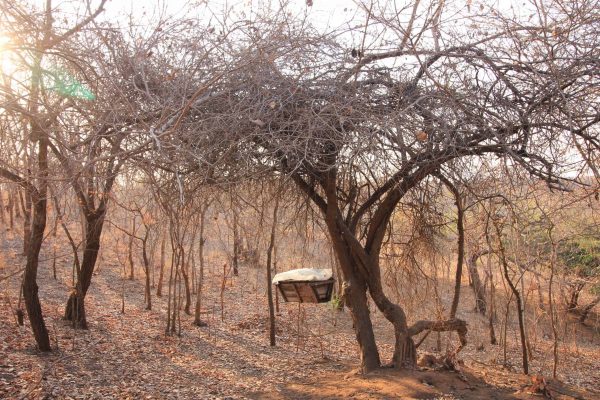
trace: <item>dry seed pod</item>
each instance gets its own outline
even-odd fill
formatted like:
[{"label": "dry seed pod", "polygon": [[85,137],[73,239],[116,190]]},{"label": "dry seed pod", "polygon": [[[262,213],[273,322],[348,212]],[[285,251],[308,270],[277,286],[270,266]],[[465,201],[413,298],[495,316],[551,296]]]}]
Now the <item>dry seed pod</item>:
[{"label": "dry seed pod", "polygon": [[423,142],[427,141],[428,137],[428,134],[424,131],[418,131],[415,136],[417,140]]}]

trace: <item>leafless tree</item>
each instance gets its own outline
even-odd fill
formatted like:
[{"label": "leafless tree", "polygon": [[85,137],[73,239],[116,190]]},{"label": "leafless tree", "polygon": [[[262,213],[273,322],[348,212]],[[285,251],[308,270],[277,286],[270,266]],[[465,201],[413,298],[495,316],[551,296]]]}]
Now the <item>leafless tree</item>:
[{"label": "leafless tree", "polygon": [[[381,276],[380,254],[392,216],[401,200],[430,177],[450,171],[468,174],[478,162],[501,163],[523,170],[554,188],[565,188],[563,172],[575,161],[558,158],[558,149],[567,150],[574,139],[597,146],[598,100],[597,92],[598,18],[595,1],[547,2],[543,8],[534,2],[531,21],[483,5],[486,12],[472,16],[454,10],[448,2],[417,3],[399,10],[378,3],[365,8],[365,20],[355,59],[342,32],[318,33],[306,20],[295,20],[282,13],[258,18],[249,26],[240,28],[245,36],[231,45],[243,61],[241,66],[221,79],[206,102],[191,111],[198,115],[191,138],[213,137],[230,157],[228,165],[278,170],[290,177],[322,213],[346,282],[344,296],[352,314],[364,370],[372,370],[381,364],[367,305],[367,292],[394,327],[396,343],[392,364],[398,367],[414,366],[416,358],[413,337],[425,331],[458,331],[460,342],[457,351],[465,344],[466,322],[456,318],[443,321],[418,320],[410,325],[403,307],[392,302],[384,292]],[[207,162],[200,149],[187,146],[189,156]]]}]

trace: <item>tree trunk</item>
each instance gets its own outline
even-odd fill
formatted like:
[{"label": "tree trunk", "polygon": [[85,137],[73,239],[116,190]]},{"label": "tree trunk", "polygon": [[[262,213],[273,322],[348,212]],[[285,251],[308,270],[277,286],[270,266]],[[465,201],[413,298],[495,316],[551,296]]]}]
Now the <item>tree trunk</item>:
[{"label": "tree trunk", "polygon": [[380,367],[381,364],[378,349],[376,344],[369,310],[367,305],[366,284],[357,279],[346,279],[347,284],[344,289],[344,293],[345,303],[349,308],[352,318],[357,340],[360,350],[361,369],[365,374]]},{"label": "tree trunk", "polygon": [[238,226],[238,219],[237,212],[238,211],[234,210],[233,221],[233,264],[233,275],[237,277],[239,272],[238,269],[238,257],[240,252],[240,248]]},{"label": "tree trunk", "polygon": [[276,196],[273,212],[273,219],[271,229],[269,244],[267,252],[266,278],[267,290],[267,296],[269,312],[269,336],[270,346],[275,346],[276,340],[275,314],[272,285],[272,258],[275,241],[277,222],[277,216],[279,205],[279,196]]},{"label": "tree trunk", "polygon": [[14,213],[14,196],[11,191],[10,193],[9,191],[8,206],[7,204],[9,216],[9,227],[11,231],[14,229],[14,218],[15,220]]},{"label": "tree trunk", "polygon": [[0,222],[3,226],[5,223],[5,208],[4,201],[3,192],[4,191],[0,190]]},{"label": "tree trunk", "polygon": [[132,225],[131,236],[129,237],[128,250],[128,260],[130,268],[129,276],[129,280],[134,280],[134,269],[133,248],[134,236],[136,228],[135,227],[135,215],[132,220]]},{"label": "tree trunk", "polygon": [[198,257],[199,261],[198,284],[197,282],[196,300],[194,318],[194,324],[200,327],[207,325],[201,319],[202,290],[203,286],[204,272],[204,249],[205,239],[204,237],[205,221],[206,212],[208,208],[208,204],[201,209],[200,219],[199,234]]},{"label": "tree trunk", "polygon": [[184,311],[187,315],[191,315],[191,296],[190,283],[188,271],[188,267],[185,256],[184,247],[183,245],[180,245],[180,254],[181,274],[183,278],[184,282],[185,296],[185,302]]},{"label": "tree trunk", "polygon": [[392,365],[396,368],[412,368],[416,367],[416,348],[413,339],[409,333],[406,316],[403,309],[398,305],[391,302],[384,293],[381,284],[381,279],[378,265],[372,265],[370,269],[371,274],[368,286],[371,297],[380,311],[381,311],[387,320],[391,322],[394,327],[395,341],[395,347],[392,359]]},{"label": "tree trunk", "polygon": [[486,315],[487,306],[486,293],[484,285],[483,285],[477,269],[477,260],[483,255],[488,252],[475,252],[468,258],[466,263],[468,271],[475,297],[475,307],[476,311],[483,315]]},{"label": "tree trunk", "polygon": [[450,314],[451,319],[455,318],[459,303],[462,277],[462,273],[464,258],[464,245],[465,241],[464,224],[464,211],[460,195],[456,189],[455,197],[456,195],[457,217],[458,243],[458,250],[454,295],[451,307]]},{"label": "tree trunk", "polygon": [[203,248],[205,240],[203,236],[203,228],[202,225],[200,229],[201,235],[200,233],[199,254],[199,265],[198,280],[197,284],[196,299],[194,318],[194,324],[201,327],[207,325],[201,319],[202,292],[204,276],[204,269]]},{"label": "tree trunk", "polygon": [[66,305],[64,319],[72,321],[74,326],[87,330],[87,325],[84,302],[86,294],[89,288],[99,252],[101,235],[105,216],[105,209],[103,204],[96,211],[85,216],[86,223],[85,236],[85,246],[81,266],[81,270],[77,277],[76,288],[69,298]]},{"label": "tree trunk", "polygon": [[12,198],[12,202],[15,219],[17,219],[21,218],[21,205],[20,200],[21,198],[20,189],[17,189],[14,194],[13,192]]},{"label": "tree trunk", "polygon": [[151,294],[150,271],[150,264],[147,253],[147,244],[149,233],[148,227],[146,229],[145,235],[142,240],[142,256],[144,265],[145,277],[145,288],[146,306],[146,310],[151,310],[152,308]]},{"label": "tree trunk", "polygon": [[[21,205],[23,208],[24,219],[23,220],[23,235],[24,239],[23,244],[23,253],[24,255],[28,254],[28,251],[32,234],[31,233],[31,223],[32,203],[30,194],[25,190],[25,201],[23,200],[22,191],[18,191]],[[46,216],[43,217],[46,218]]]},{"label": "tree trunk", "polygon": [[43,317],[41,305],[38,294],[37,275],[39,263],[39,255],[44,237],[47,215],[48,170],[47,139],[38,123],[32,125],[31,138],[38,141],[38,166],[39,188],[36,192],[32,192],[33,187],[26,191],[26,196],[29,201],[30,213],[32,196],[35,196],[32,226],[26,225],[30,236],[26,236],[27,244],[25,248],[27,258],[22,287],[23,296],[28,316],[38,348],[42,351],[51,351],[48,332]]},{"label": "tree trunk", "polygon": [[351,313],[357,341],[360,349],[361,369],[363,373],[367,373],[381,367],[380,357],[376,343],[369,311],[367,304],[367,285],[360,275],[349,248],[343,239],[342,234],[336,222],[336,217],[329,209],[326,216],[327,225],[333,242],[335,254],[338,259],[345,283],[342,296]]},{"label": "tree trunk", "polygon": [[175,261],[175,252],[172,252],[170,270],[168,284],[168,295],[167,322],[165,332],[166,336],[171,334],[171,315],[172,309],[174,313],[175,303],[173,299],[175,296],[173,294],[172,283],[173,285],[173,273]]},{"label": "tree trunk", "polygon": [[48,332],[44,322],[42,310],[38,294],[38,286],[36,282],[40,251],[46,224],[46,200],[44,195],[35,200],[33,222],[27,255],[27,259],[23,281],[23,295],[29,319],[38,348],[42,351],[49,351],[51,350]]},{"label": "tree trunk", "polygon": [[159,279],[158,279],[156,295],[159,297],[163,296],[162,295],[162,290],[164,274],[165,265],[166,257],[165,251],[166,243],[166,236],[164,232],[163,231],[160,250],[160,264]]}]

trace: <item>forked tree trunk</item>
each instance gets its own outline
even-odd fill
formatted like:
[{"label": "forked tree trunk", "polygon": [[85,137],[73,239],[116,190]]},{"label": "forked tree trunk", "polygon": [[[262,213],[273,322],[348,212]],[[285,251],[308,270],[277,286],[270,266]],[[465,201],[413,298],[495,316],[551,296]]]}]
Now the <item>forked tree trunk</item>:
[{"label": "forked tree trunk", "polygon": [[326,219],[327,224],[333,243],[334,250],[339,262],[344,281],[344,289],[342,295],[346,304],[350,311],[356,336],[360,351],[361,369],[363,373],[367,373],[381,367],[380,357],[376,343],[369,309],[367,303],[367,285],[360,275],[349,248],[343,239],[333,213],[328,212]]},{"label": "forked tree trunk", "polygon": [[384,293],[381,285],[381,281],[379,265],[372,265],[370,269],[371,275],[368,286],[371,297],[380,311],[381,311],[387,320],[391,322],[394,328],[395,340],[395,346],[391,364],[396,368],[412,368],[416,367],[416,347],[410,334],[405,313],[403,309],[398,305],[391,302]]}]

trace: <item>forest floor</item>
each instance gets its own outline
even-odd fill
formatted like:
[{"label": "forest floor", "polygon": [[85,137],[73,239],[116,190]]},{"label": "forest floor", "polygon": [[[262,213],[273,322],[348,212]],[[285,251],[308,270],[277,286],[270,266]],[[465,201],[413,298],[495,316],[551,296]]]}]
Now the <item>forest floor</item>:
[{"label": "forest floor", "polygon": [[[209,326],[198,328],[192,324],[193,318],[182,311],[180,321],[181,335],[165,336],[167,296],[166,284],[161,299],[153,295],[152,311],[145,310],[142,277],[139,272],[135,280],[123,279],[124,272],[117,253],[105,252],[86,299],[89,330],[74,330],[61,317],[71,284],[71,268],[67,257],[59,258],[57,280],[53,279],[49,244],[43,250],[38,280],[43,308],[53,347],[52,353],[41,354],[36,350],[27,319],[21,328],[16,324],[13,310],[17,306],[19,280],[15,277],[0,282],[0,398],[13,399],[342,399],[410,399],[525,399],[542,397],[528,393],[533,380],[518,373],[518,350],[510,346],[508,368],[499,362],[500,346],[487,346],[483,352],[477,336],[460,355],[464,362],[459,371],[395,371],[387,368],[365,376],[353,372],[357,362],[357,348],[348,312],[335,312],[327,305],[282,304],[277,317],[277,346],[268,346],[266,299],[264,295],[264,274],[246,268],[238,276],[227,279],[221,309],[222,264],[210,259],[207,274],[203,316]],[[534,363],[534,373],[542,373],[547,379],[550,392],[555,399],[600,399],[599,337],[593,331],[576,352],[563,356],[558,374],[564,384],[547,378],[551,373],[545,362]],[[5,277],[25,265],[19,247],[21,242],[7,233],[1,233],[0,241],[0,276]],[[383,359],[389,359],[393,341],[389,325],[374,311],[374,324]],[[537,345],[545,355],[550,344]],[[425,342],[423,348],[430,349],[433,344]]]}]

